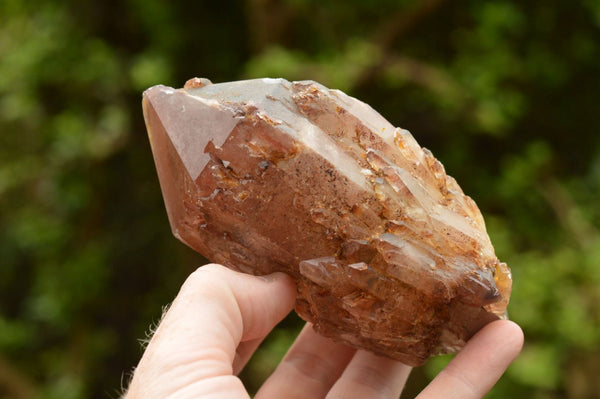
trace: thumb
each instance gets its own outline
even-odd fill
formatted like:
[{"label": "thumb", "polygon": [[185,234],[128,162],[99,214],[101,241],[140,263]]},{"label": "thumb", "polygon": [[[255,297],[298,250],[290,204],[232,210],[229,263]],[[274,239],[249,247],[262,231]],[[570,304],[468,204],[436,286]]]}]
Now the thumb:
[{"label": "thumb", "polygon": [[[232,376],[232,365],[236,356],[236,349],[241,342],[262,339],[293,308],[296,292],[292,279],[283,273],[276,273],[270,276],[258,277],[235,272],[219,265],[208,265],[200,268],[189,276],[170,308],[159,325],[146,350],[132,381],[132,386],[155,386],[163,396],[193,387],[195,393],[215,394],[224,393],[227,386],[236,385],[236,390],[243,389],[239,380]],[[150,395],[146,397],[165,397]]]}]

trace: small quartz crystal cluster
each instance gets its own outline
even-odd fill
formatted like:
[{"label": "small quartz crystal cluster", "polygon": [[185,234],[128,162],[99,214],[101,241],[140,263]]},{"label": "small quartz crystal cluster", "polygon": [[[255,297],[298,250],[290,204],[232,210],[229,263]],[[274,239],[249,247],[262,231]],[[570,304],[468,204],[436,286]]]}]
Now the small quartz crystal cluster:
[{"label": "small quartz crystal cluster", "polygon": [[298,288],[296,312],[324,336],[413,365],[420,365],[432,355],[457,352],[484,324],[505,317],[511,289],[511,270],[495,256],[479,209],[427,149],[421,148],[407,130],[396,128],[365,103],[312,81],[291,82],[281,79],[260,79],[216,84],[197,78],[189,80],[182,90],[158,85],[147,90],[143,97],[144,115],[173,235],[211,260],[246,273],[261,274],[283,271],[295,278]]}]

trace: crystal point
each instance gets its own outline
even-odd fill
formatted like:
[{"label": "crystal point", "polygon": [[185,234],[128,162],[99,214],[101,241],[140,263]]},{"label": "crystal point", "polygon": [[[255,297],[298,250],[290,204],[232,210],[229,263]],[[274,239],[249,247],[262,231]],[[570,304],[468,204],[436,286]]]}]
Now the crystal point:
[{"label": "crystal point", "polygon": [[418,366],[432,355],[456,352],[482,325],[505,316],[511,289],[510,269],[496,258],[479,209],[428,150],[421,148],[408,131],[396,128],[365,103],[311,81],[291,82],[281,79],[259,79],[218,84],[197,78],[189,80],[182,90],[157,85],[145,91],[143,101],[144,114],[169,219],[175,236],[211,260],[246,273],[265,274],[280,270],[291,275],[299,285],[296,311],[322,334],[342,342]]}]

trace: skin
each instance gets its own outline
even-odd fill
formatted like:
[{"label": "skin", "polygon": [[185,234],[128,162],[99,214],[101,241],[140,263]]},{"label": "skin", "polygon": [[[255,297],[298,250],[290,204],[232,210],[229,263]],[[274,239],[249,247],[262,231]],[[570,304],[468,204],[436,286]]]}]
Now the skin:
[{"label": "skin", "polygon": [[[293,308],[296,294],[294,283],[287,275],[280,273],[259,277],[238,273],[219,265],[207,265],[194,272],[186,281],[152,337],[134,374],[125,399],[147,398],[246,398],[250,397],[237,375],[266,336]],[[333,342],[316,334],[308,323],[274,372],[260,389],[254,398],[398,398],[410,373],[410,367],[398,362]],[[419,394],[418,399],[449,398],[481,398],[491,389],[520,351],[523,343],[523,332],[515,323],[503,320],[490,323],[474,336],[442,372]]]}]

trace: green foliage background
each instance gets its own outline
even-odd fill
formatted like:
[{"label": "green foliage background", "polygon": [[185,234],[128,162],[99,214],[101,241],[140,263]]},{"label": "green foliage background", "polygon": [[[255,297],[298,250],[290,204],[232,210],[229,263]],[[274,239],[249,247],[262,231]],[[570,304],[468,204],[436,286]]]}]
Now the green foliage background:
[{"label": "green foliage background", "polygon": [[[600,398],[600,69],[600,0],[491,1],[473,0],[334,0],[142,1],[2,0],[0,8],[0,398],[114,398],[141,355],[139,341],[175,294],[187,275],[205,261],[171,237],[141,114],[141,91],[157,83],[180,87],[189,77],[202,76],[217,82],[264,76],[316,80],[368,102],[394,124],[411,130],[421,144],[431,149],[483,210],[498,256],[512,267],[515,287],[509,315],[525,329],[526,347],[489,398]],[[267,341],[243,375],[249,389],[256,389],[285,351],[301,323],[292,315]],[[448,359],[438,358],[413,372],[406,398],[418,391]]]}]

